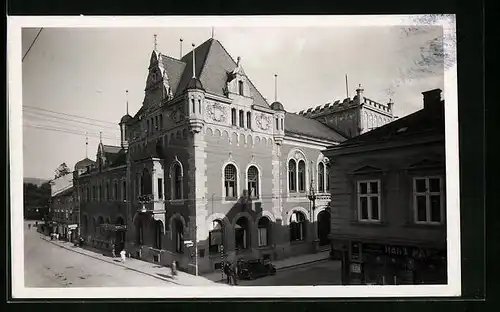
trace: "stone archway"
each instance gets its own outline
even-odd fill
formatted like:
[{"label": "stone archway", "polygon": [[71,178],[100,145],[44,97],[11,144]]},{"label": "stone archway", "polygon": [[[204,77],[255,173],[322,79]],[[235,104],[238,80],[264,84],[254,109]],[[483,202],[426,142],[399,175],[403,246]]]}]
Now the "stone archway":
[{"label": "stone archway", "polygon": [[318,234],[319,244],[320,246],[324,246],[329,244],[329,240],[328,235],[330,234],[331,226],[331,215],[329,211],[328,210],[324,210],[320,212],[319,212],[317,217],[318,227]]}]

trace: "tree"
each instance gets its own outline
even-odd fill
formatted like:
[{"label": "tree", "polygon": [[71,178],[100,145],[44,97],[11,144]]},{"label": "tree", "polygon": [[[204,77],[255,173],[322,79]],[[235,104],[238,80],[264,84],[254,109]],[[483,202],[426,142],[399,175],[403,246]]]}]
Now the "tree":
[{"label": "tree", "polygon": [[56,179],[63,176],[68,174],[72,172],[71,171],[70,168],[65,164],[67,163],[62,163],[55,171],[55,177]]}]

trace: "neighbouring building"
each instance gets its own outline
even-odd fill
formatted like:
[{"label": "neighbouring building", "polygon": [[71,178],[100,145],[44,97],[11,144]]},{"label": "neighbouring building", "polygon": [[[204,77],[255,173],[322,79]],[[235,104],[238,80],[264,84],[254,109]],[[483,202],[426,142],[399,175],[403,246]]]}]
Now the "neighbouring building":
[{"label": "neighbouring building", "polygon": [[[329,248],[330,219],[327,207],[330,200],[327,158],[322,154],[323,150],[375,125],[381,125],[392,120],[392,104],[377,104],[364,98],[362,87],[358,88],[356,98],[343,101],[343,105],[327,104],[328,109],[313,117],[287,112],[284,105],[276,101],[269,105],[245,73],[240,57],[235,62],[218,40],[210,39],[179,59],[164,55],[154,49],[150,57],[144,99],[140,109],[132,118],[128,113],[120,119],[121,146],[99,145],[96,157],[96,166],[75,176],[80,195],[81,233],[89,244],[108,250],[113,242],[137,258],[167,264],[177,261],[180,268],[192,272],[209,272],[219,269],[222,259],[266,258],[276,260]],[[313,205],[307,196],[312,192],[316,198]],[[366,121],[367,106],[372,118]]]},{"label": "neighbouring building", "polygon": [[73,174],[67,174],[65,175],[50,181],[51,187],[51,213],[51,232],[58,233],[61,239],[73,241],[77,236],[78,220],[79,214],[74,212],[75,196],[73,184]]},{"label": "neighbouring building", "polygon": [[446,263],[445,140],[444,104],[440,89],[423,92],[424,106],[421,110],[325,150],[324,154],[330,159],[331,235],[332,248],[341,252],[343,264],[343,284],[414,284],[427,283],[432,284],[447,283]]}]

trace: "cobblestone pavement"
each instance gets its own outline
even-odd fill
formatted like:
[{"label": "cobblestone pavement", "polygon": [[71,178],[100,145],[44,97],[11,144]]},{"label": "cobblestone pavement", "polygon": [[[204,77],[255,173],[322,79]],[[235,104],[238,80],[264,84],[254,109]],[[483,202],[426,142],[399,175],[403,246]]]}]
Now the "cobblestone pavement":
[{"label": "cobblestone pavement", "polygon": [[29,230],[26,226],[25,231],[25,244],[24,249],[25,255],[24,259],[25,263],[25,287],[96,287],[103,286],[107,287],[118,286],[177,286],[174,284],[162,280],[109,263],[104,262],[63,248],[41,238],[41,234],[36,231],[36,227]]}]

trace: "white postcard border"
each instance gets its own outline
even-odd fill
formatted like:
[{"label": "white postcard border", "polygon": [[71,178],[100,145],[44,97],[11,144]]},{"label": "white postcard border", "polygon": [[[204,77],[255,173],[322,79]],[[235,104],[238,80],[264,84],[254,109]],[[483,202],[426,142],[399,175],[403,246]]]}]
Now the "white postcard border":
[{"label": "white postcard border", "polygon": [[[447,239],[448,285],[352,286],[286,286],[232,287],[210,286],[120,287],[51,288],[24,288],[23,178],[22,77],[21,46],[21,28],[26,27],[182,27],[300,27],[309,26],[332,27],[411,25],[414,16],[387,16],[256,16],[220,17],[207,16],[203,17],[165,17],[161,16],[147,17],[90,17],[86,16],[74,17],[39,17],[8,16],[8,53],[7,57],[8,81],[8,111],[10,163],[11,227],[12,298],[193,298],[289,298],[312,297],[318,298],[387,297],[430,297],[459,296],[461,292],[461,272],[459,194],[458,123],[458,105],[456,64],[447,69],[444,76],[445,82],[444,96],[446,100],[445,117],[446,129]],[[434,25],[442,25],[445,33],[455,33],[455,19],[453,15],[445,23],[441,20],[433,21]],[[445,45],[446,54],[456,56],[455,44]]]}]

